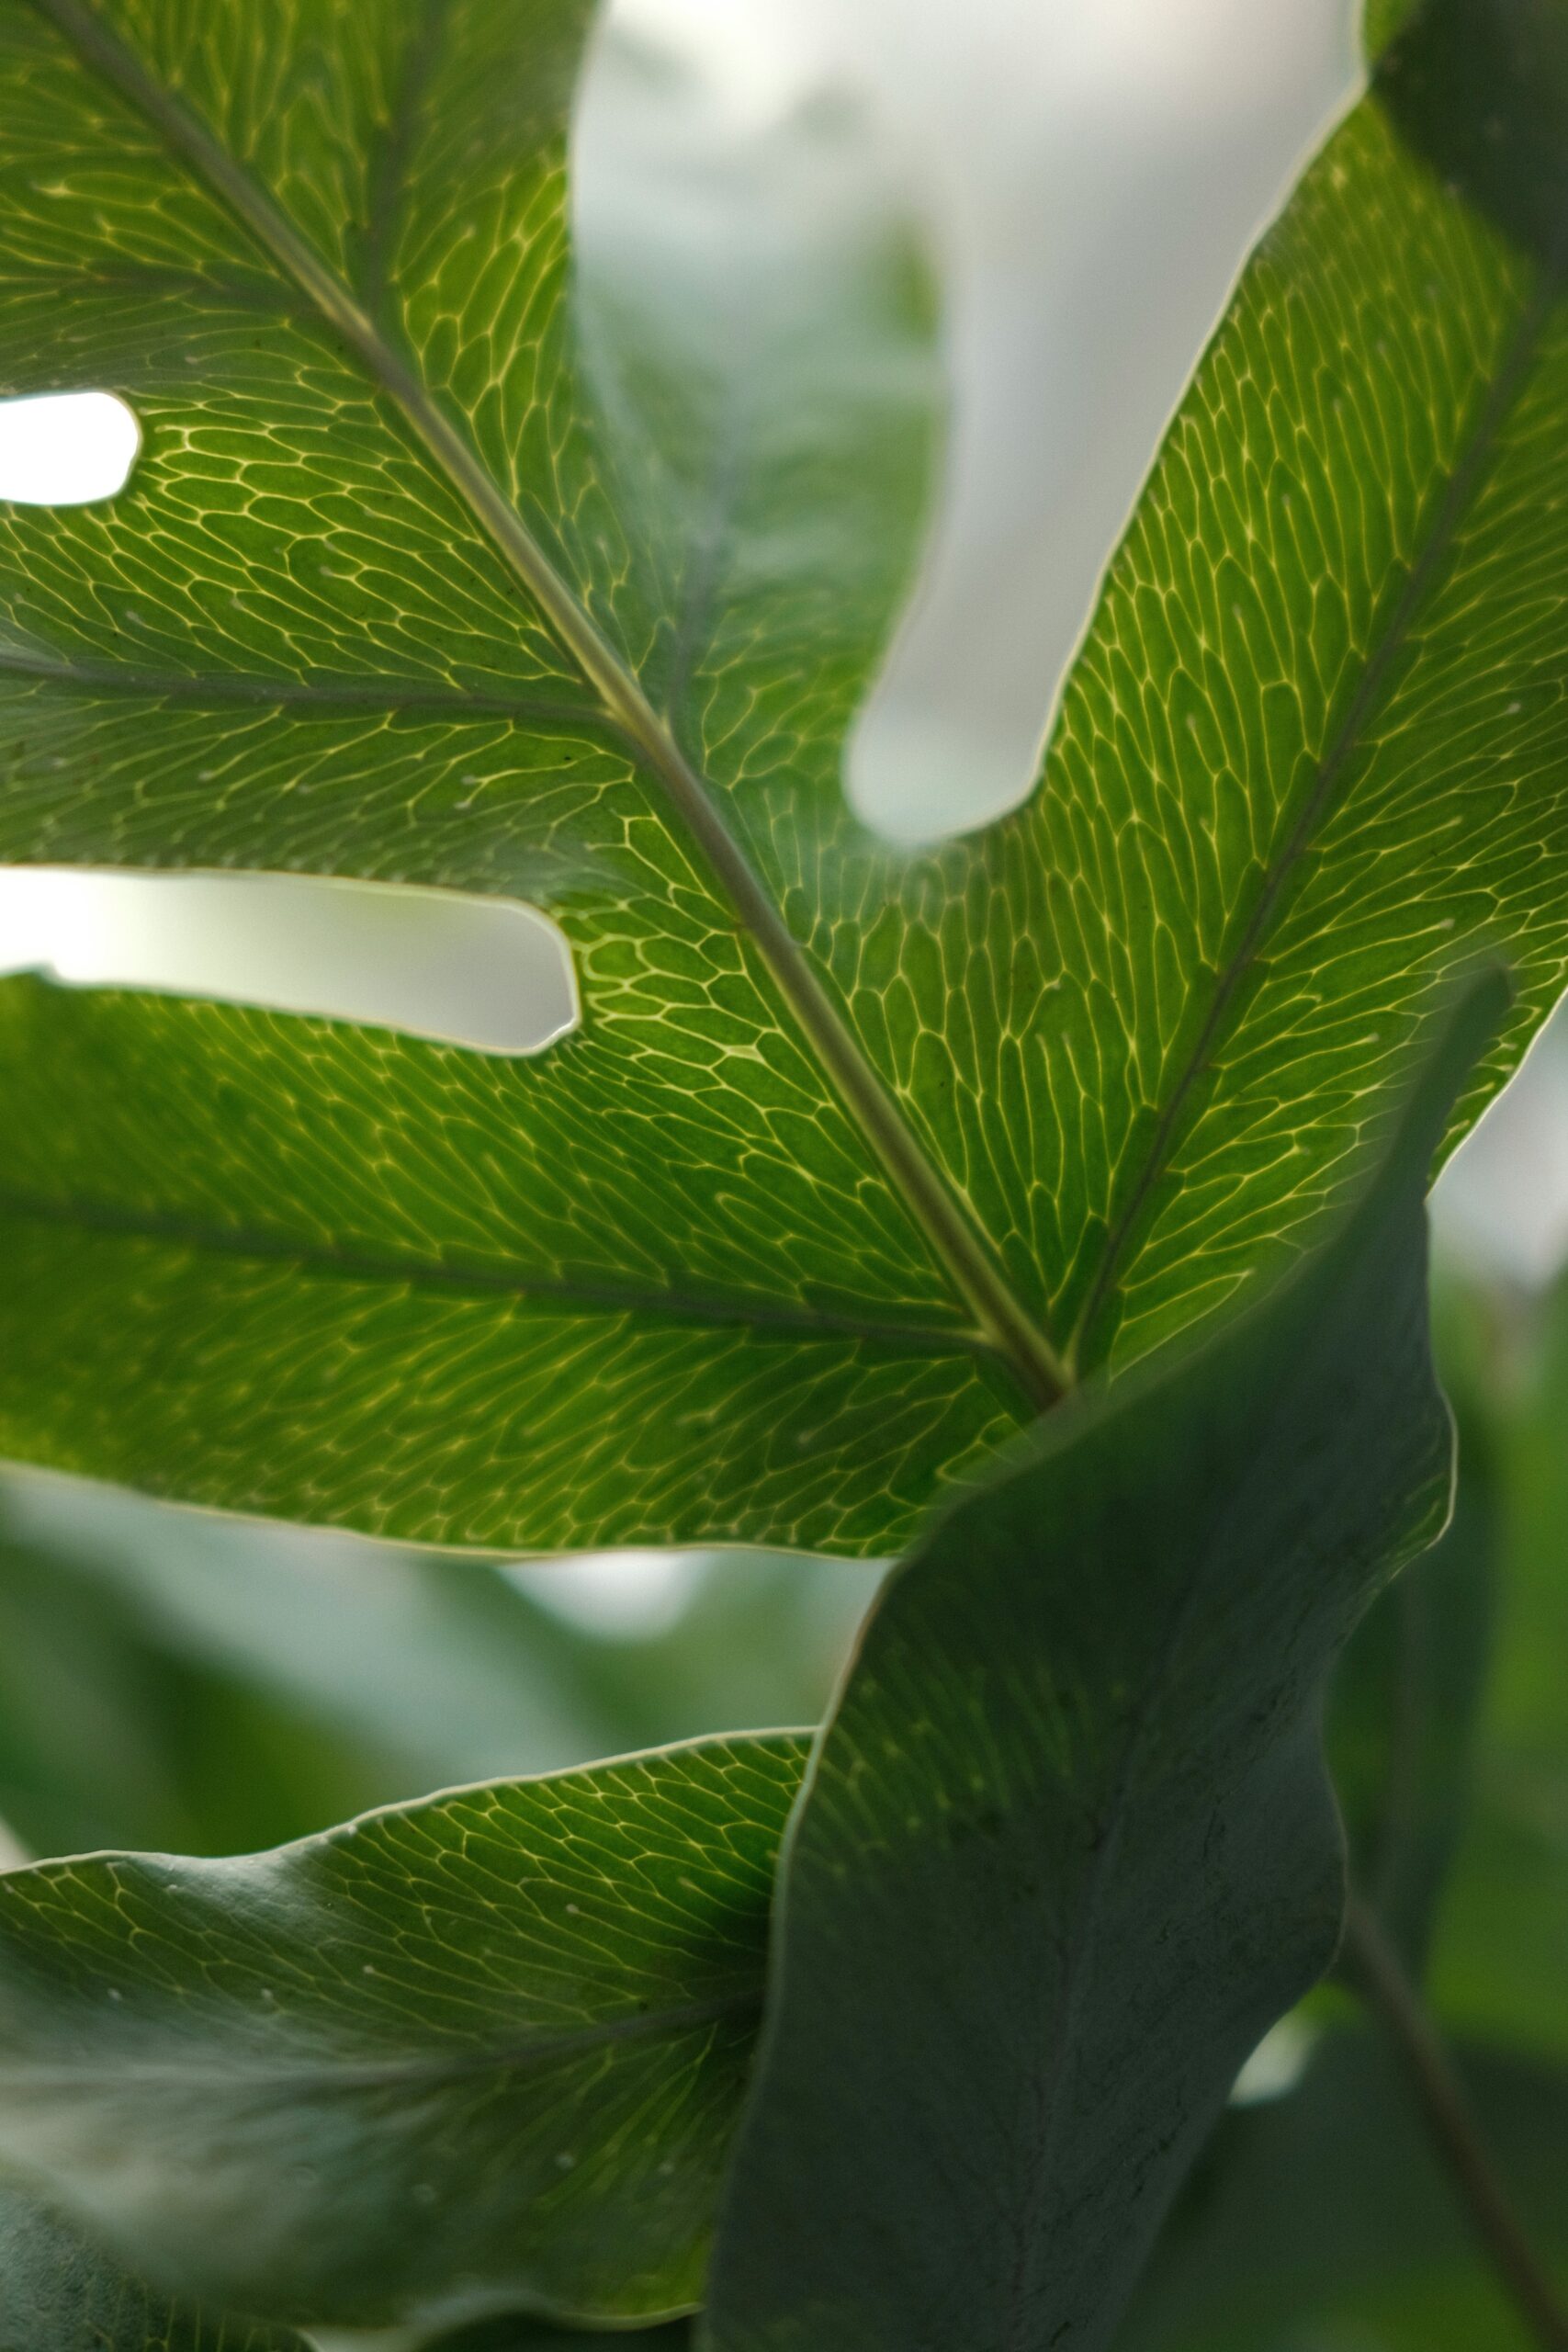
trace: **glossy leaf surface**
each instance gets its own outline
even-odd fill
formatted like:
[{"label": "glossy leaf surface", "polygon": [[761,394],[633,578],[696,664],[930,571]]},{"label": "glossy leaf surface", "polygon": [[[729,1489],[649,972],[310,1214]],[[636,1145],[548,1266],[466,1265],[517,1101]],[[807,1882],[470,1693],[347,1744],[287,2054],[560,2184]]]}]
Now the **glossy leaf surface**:
[{"label": "glossy leaf surface", "polygon": [[1444,1521],[1450,1428],[1430,1365],[1422,1199],[1432,1145],[1501,1008],[1490,984],[1472,997],[1352,1218],[1284,1286],[1195,1355],[1183,1351],[1053,1415],[1006,1471],[945,1519],[886,1586],[813,1760],[785,1854],[765,2041],[723,2210],[704,2341],[716,2352],[1032,2352],[1107,2346],[1166,2209],[1254,2044],[1329,1964],[1340,1932],[1344,1847],[1321,1753],[1321,1700],[1326,1670],[1369,1602]]},{"label": "glossy leaf surface", "polygon": [[798,1781],[804,1744],[784,1737],[675,1749],[553,1779],[495,1785],[374,1815],[320,1838],[247,1860],[199,1862],[117,1856],[36,1866],[0,1879],[0,2155],[183,2291],[280,2319],[362,2324],[460,2319],[509,2304],[625,2324],[689,2308],[700,2290],[717,2188],[757,2028],[775,1850]]},{"label": "glossy leaf surface", "polygon": [[31,384],[111,383],[138,407],[147,447],[127,493],[108,506],[3,518],[12,609],[0,845],[10,857],[308,867],[526,893],[557,913],[578,956],[580,1033],[525,1066],[298,1021],[10,987],[0,1010],[0,1086],[11,1109],[0,1441],[14,1453],[229,1505],[498,1546],[728,1539],[886,1552],[1073,1367],[1140,1353],[1305,1242],[1343,1184],[1437,980],[1486,941],[1520,967],[1517,1012],[1454,1125],[1472,1115],[1562,982],[1568,516],[1551,492],[1568,452],[1568,328],[1556,254],[1568,31],[1533,0],[1433,0],[1408,23],[1246,274],[1115,560],[1028,806],[984,833],[911,858],[870,842],[845,813],[840,750],[908,562],[930,445],[927,340],[902,246],[861,218],[735,289],[632,287],[610,266],[568,300],[563,126],[583,19],[567,5],[447,9],[416,51],[411,13],[384,0],[343,17],[220,7],[197,45],[173,1],[4,0],[1,62],[17,161],[0,191],[0,277]]}]

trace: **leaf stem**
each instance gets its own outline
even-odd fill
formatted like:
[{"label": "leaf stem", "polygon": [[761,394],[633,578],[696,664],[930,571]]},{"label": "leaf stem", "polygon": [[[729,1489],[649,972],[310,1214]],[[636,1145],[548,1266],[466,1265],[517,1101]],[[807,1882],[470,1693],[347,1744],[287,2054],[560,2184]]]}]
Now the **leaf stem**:
[{"label": "leaf stem", "polygon": [[669,725],[479,459],[359,300],[267,193],[83,0],[34,0],[61,33],[160,130],[174,150],[201,175],[354,351],[454,486],[600,699],[604,709],[653,774],[759,948],[767,969],[843,1103],[978,1324],[985,1340],[1010,1366],[1037,1409],[1055,1404],[1072,1383],[1068,1367],[1011,1292],[982,1238],[913,1134],[719,812],[710,787],[682,751]]},{"label": "leaf stem", "polygon": [[1352,1894],[1347,1916],[1342,1969],[1348,1982],[1380,2019],[1401,2054],[1432,2142],[1448,2168],[1476,2235],[1509,2296],[1544,2352],[1568,2352],[1568,2314],[1516,2218],[1442,2041],[1395,1951],[1370,1907]]}]

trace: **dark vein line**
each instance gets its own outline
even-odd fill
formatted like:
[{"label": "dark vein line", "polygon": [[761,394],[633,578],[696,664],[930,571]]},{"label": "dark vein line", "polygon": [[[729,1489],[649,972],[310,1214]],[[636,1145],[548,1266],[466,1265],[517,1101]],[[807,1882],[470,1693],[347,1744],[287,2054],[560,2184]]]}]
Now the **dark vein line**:
[{"label": "dark vein line", "polygon": [[0,674],[51,681],[98,691],[201,703],[331,709],[343,708],[529,718],[615,731],[624,741],[624,734],[599,707],[520,694],[488,694],[410,681],[321,682],[250,677],[235,673],[186,673],[141,671],[122,665],[81,663],[0,649]]},{"label": "dark vein line", "polygon": [[633,1287],[570,1279],[537,1278],[518,1271],[346,1250],[251,1227],[213,1226],[175,1214],[129,1209],[81,1199],[57,1202],[0,1192],[0,1217],[16,1224],[159,1242],[199,1253],[245,1261],[292,1266],[310,1274],[452,1293],[489,1295],[586,1312],[654,1317],[721,1327],[752,1328],[820,1338],[840,1337],[908,1348],[915,1352],[993,1352],[984,1336],[963,1328],[862,1317],[850,1312],[686,1290],[643,1292]]},{"label": "dark vein line", "polygon": [[[110,2079],[112,2086],[131,2089],[323,2089],[336,2094],[399,2086],[455,2082],[494,2072],[526,2072],[542,2069],[610,2047],[668,2038],[761,2015],[763,1995],[759,1987],[653,2011],[604,2019],[579,2029],[544,2029],[524,2040],[452,2053],[344,2064],[277,2064],[260,2057],[254,2064],[211,2067],[115,2064]],[[72,2095],[98,2085],[100,2077],[89,2068],[35,2068],[0,2063],[0,2083],[12,2097]]]},{"label": "dark vein line", "polygon": [[1248,978],[1287,888],[1302,866],[1391,678],[1399,656],[1481,481],[1497,436],[1523,389],[1562,285],[1554,274],[1543,274],[1522,316],[1435,512],[1429,535],[1411,568],[1387,628],[1365,667],[1346,715],[1320,765],[1303,809],[1269,871],[1239,942],[1220,972],[1204,1023],[1159,1118],[1152,1144],[1128,1201],[1109,1237],[1100,1268],[1069,1347],[1069,1361],[1081,1365],[1095,1320],[1108,1302],[1126,1249],[1155,1187],[1168,1169],[1184,1114],[1208,1066],[1238,991]]},{"label": "dark vein line", "polygon": [[1047,1337],[1011,1292],[979,1230],[925,1151],[726,821],[707,780],[693,766],[647,693],[460,432],[350,290],[272,198],[84,0],[33,0],[33,4],[83,60],[153,124],[176,155],[222,198],[237,220],[310,297],[452,485],[615,721],[628,735],[757,948],[783,1001],[930,1250],[1033,1404],[1042,1409],[1059,1399],[1070,1376]]}]

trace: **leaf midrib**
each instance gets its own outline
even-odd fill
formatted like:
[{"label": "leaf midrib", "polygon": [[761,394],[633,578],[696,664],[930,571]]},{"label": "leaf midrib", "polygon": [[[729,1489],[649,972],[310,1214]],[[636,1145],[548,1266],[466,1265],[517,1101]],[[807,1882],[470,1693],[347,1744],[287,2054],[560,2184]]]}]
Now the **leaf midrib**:
[{"label": "leaf midrib", "polygon": [[1196,1091],[1224,1034],[1236,995],[1256,967],[1285,894],[1311,853],[1321,823],[1337,804],[1337,792],[1391,685],[1395,667],[1482,481],[1496,438],[1522,391],[1563,284],[1554,273],[1541,270],[1496,368],[1477,402],[1474,423],[1433,502],[1429,529],[1406,574],[1385,627],[1365,662],[1344,717],[1316,768],[1300,813],[1265,876],[1240,936],[1219,970],[1204,1022],[1158,1117],[1150,1150],[1111,1232],[1066,1355],[1076,1369],[1087,1363],[1097,1320],[1109,1308],[1122,1264],[1156,1186],[1168,1170]]},{"label": "leaf midrib", "polygon": [[125,1209],[78,1199],[58,1202],[0,1192],[0,1220],[161,1243],[201,1254],[262,1264],[291,1266],[310,1274],[410,1288],[497,1295],[590,1312],[642,1316],[712,1325],[793,1332],[803,1337],[844,1338],[908,1347],[919,1352],[991,1354],[983,1336],[963,1326],[874,1319],[808,1306],[677,1289],[644,1292],[628,1285],[547,1278],[444,1261],[408,1259],[309,1243],[293,1237],[245,1227],[223,1227],[175,1215]]},{"label": "leaf midrib", "polygon": [[771,977],[828,1079],[949,1279],[974,1312],[991,1346],[1038,1408],[1055,1404],[1072,1384],[1058,1352],[1005,1282],[986,1243],[906,1122],[721,816],[707,784],[682,752],[671,731],[478,458],[350,290],[254,179],[83,0],[33,0],[33,5],[83,60],[152,124],[176,155],[219,195],[240,224],[305,293],[400,412],[426,454],[452,484],[603,703],[607,715],[631,740],[760,951]]}]

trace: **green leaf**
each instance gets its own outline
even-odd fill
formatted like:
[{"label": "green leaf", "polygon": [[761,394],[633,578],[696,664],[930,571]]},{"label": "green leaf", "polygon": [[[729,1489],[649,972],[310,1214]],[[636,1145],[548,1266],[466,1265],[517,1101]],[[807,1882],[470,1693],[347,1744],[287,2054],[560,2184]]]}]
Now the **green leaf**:
[{"label": "green leaf", "polygon": [[1502,1008],[1500,986],[1473,992],[1350,1221],[1275,1294],[1195,1354],[1180,1351],[1054,1414],[998,1478],[951,1512],[886,1588],[812,1763],[786,1850],[766,2038],[722,2213],[705,2339],[717,2352],[1032,2352],[1106,2346],[1166,2209],[1254,2044],[1332,1961],[1340,1928],[1344,1849],[1320,1748],[1323,1684],[1336,1653],[1395,1568],[1439,1531],[1448,1504],[1449,1422],[1430,1369],[1422,1196],[1433,1143]]},{"label": "green leaf", "polygon": [[[1117,2346],[1119,2352],[1520,2352],[1520,2321],[1470,2236],[1451,2186],[1427,2143],[1396,2059],[1367,2033],[1335,2032],[1316,2053],[1303,2083],[1285,2098],[1227,2116],[1174,2214]],[[1562,2195],[1562,2153],[1568,2143],[1568,2075],[1483,2049],[1459,2052],[1471,2106],[1533,2245],[1568,2278],[1568,2211]]]},{"label": "green leaf", "polygon": [[14,2183],[0,2181],[0,2352],[310,2352],[303,2340],[290,2330],[235,2320],[186,2303],[174,2302],[127,2271],[64,2220]]},{"label": "green leaf", "polygon": [[1568,616],[1549,588],[1568,560],[1568,322],[1556,262],[1568,28],[1532,0],[1431,0],[1261,245],[1172,431],[1107,583],[1029,805],[987,832],[914,856],[871,842],[845,808],[840,750],[908,563],[930,449],[929,334],[903,241],[862,210],[784,239],[730,286],[600,260],[569,300],[563,132],[584,11],[562,0],[268,17],[216,0],[198,45],[178,0],[0,0],[9,157],[0,187],[0,299],[29,385],[109,384],[135,404],[146,447],[127,492],[106,506],[0,515],[8,594],[0,854],[20,860],[302,868],[526,894],[556,913],[578,959],[582,1028],[536,1062],[502,1061],[301,1021],[14,985],[0,1001],[8,1292],[0,1308],[0,1443],[13,1453],[224,1505],[498,1547],[736,1540],[886,1553],[1076,1369],[1134,1356],[1272,1270],[1330,1215],[1437,982],[1487,942],[1520,968],[1517,1010],[1452,1126],[1456,1136],[1512,1064],[1564,978]]},{"label": "green leaf", "polygon": [[701,2285],[717,2188],[759,2020],[775,1851],[800,1773],[805,1742],[783,1736],[674,1749],[558,1778],[496,1785],[383,1814],[258,1859],[197,1862],[115,1856],[39,1866],[0,1879],[0,2158],[184,2291],[282,2320],[362,2324],[454,2322],[510,2306],[623,2324],[689,2309]]}]

